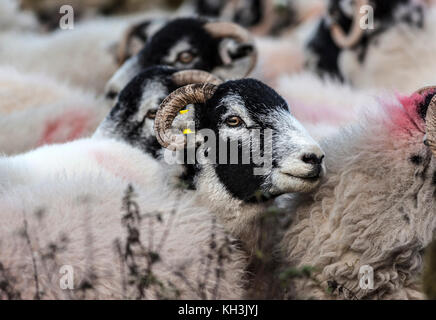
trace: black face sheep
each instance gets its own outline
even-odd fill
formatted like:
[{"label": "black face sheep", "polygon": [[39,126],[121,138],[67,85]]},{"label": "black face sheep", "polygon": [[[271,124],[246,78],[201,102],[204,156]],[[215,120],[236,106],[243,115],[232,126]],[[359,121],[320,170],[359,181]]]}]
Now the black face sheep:
[{"label": "black face sheep", "polygon": [[[195,114],[197,133],[202,136],[209,127],[220,138],[235,143],[239,152],[250,141],[247,132],[257,129],[271,140],[262,139],[263,163],[253,162],[254,158],[243,164],[215,163],[204,152],[212,154],[213,150],[208,143],[199,138],[195,148],[206,156],[196,163],[192,180],[198,190],[193,196],[168,185],[168,175],[160,162],[156,161],[130,141],[100,132],[90,138],[63,144],[46,146],[24,154],[0,159],[0,205],[2,214],[0,262],[10,274],[9,283],[26,297],[76,297],[73,292],[59,289],[59,278],[50,276],[62,266],[71,267],[74,272],[74,288],[92,287],[90,298],[153,298],[166,297],[199,298],[237,298],[243,296],[241,279],[246,266],[246,257],[225,233],[229,232],[242,239],[248,247],[256,236],[256,218],[265,208],[264,204],[253,200],[257,190],[276,196],[285,192],[309,191],[318,185],[323,170],[321,150],[291,115],[285,101],[270,88],[255,80],[248,79],[228,82],[216,86],[210,83],[191,85],[177,89],[164,100],[156,115],[155,129],[158,141],[166,148],[183,147],[184,136],[174,135],[171,129],[174,119],[182,108],[196,102]],[[62,245],[52,258],[53,243]],[[208,266],[215,270],[215,277],[208,276]],[[143,278],[155,279],[144,287]],[[27,275],[17,282],[17,272]],[[268,140],[272,145],[272,150],[267,149]],[[120,212],[121,203],[127,212]],[[243,182],[251,185],[248,191]],[[268,167],[268,154],[272,163]],[[208,255],[210,250],[217,254]],[[224,151],[221,147],[217,155]]]},{"label": "black face sheep", "polygon": [[[146,40],[145,45],[139,53],[126,61],[123,65],[113,76],[106,86],[106,95],[109,100],[113,100],[132,78],[145,68],[155,65],[166,65],[181,69],[198,69],[207,71],[226,79],[242,77],[250,73],[256,62],[257,52],[249,32],[236,24],[223,22],[209,22],[205,20],[194,18],[177,18],[165,24],[150,37]],[[139,31],[131,31],[126,38],[134,37]],[[121,62],[126,54],[121,53]],[[139,25],[139,30],[143,30],[144,26]],[[144,34],[145,30],[139,33]],[[125,42],[130,42],[127,38]]]},{"label": "black face sheep", "polygon": [[436,198],[435,119],[436,101],[434,89],[426,89],[409,96],[400,97],[382,102],[378,111],[361,118],[359,122],[321,144],[326,152],[327,175],[317,191],[309,196],[293,198],[289,207],[295,218],[282,242],[288,262],[287,266],[312,266],[315,270],[311,278],[294,280],[295,290],[300,298],[373,299],[418,299],[424,297],[419,281],[422,270],[423,250],[432,241],[436,227]]}]

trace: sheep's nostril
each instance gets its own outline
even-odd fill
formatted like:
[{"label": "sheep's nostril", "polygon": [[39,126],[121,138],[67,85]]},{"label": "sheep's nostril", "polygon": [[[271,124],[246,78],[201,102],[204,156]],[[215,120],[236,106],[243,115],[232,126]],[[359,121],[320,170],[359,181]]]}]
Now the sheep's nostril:
[{"label": "sheep's nostril", "polygon": [[304,154],[302,158],[302,161],[305,163],[318,166],[322,163],[324,156],[325,155],[319,156],[313,153],[309,153],[311,154]]}]

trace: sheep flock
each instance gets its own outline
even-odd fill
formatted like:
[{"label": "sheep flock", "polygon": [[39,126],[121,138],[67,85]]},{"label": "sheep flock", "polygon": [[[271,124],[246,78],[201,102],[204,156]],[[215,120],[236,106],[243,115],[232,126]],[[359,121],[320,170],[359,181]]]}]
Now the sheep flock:
[{"label": "sheep flock", "polygon": [[196,300],[299,299],[353,300],[436,299],[436,59],[436,2],[431,0],[176,0],[154,1],[72,0],[67,6],[61,1],[0,0],[0,299],[192,299]]}]

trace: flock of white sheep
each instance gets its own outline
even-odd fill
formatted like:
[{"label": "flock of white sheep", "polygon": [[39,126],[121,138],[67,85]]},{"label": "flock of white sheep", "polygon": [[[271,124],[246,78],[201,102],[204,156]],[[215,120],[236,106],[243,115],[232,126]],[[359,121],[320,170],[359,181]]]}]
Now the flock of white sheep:
[{"label": "flock of white sheep", "polygon": [[[421,280],[424,251],[433,240],[436,223],[436,89],[436,65],[433,55],[436,47],[436,7],[428,0],[363,1],[331,0],[292,1],[295,23],[279,36],[271,36],[276,27],[267,15],[255,27],[244,14],[244,1],[219,1],[223,6],[214,8],[209,1],[197,0],[175,12],[149,11],[123,16],[97,17],[77,22],[72,30],[41,31],[38,19],[29,11],[21,11],[16,0],[0,1],[0,213],[0,299],[236,299],[265,298],[284,299],[426,299]],[[220,144],[214,157],[204,130],[212,131],[219,141],[234,142],[241,155],[249,141],[251,127],[271,132],[272,149],[264,152],[273,162],[260,176],[253,173],[258,163],[222,163]],[[374,28],[353,30],[363,5],[373,8]],[[63,287],[61,269],[67,265],[73,270],[72,289]],[[373,272],[371,287],[362,285],[360,269],[369,266]],[[207,157],[186,162],[190,151]],[[270,11],[271,0],[254,1]],[[193,134],[181,134],[191,124]],[[179,161],[168,163],[168,156]]]}]

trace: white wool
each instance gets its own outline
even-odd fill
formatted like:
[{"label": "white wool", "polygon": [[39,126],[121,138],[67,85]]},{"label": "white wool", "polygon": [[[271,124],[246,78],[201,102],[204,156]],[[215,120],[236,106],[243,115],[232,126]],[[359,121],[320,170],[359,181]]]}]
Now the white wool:
[{"label": "white wool", "polygon": [[26,151],[47,143],[57,143],[75,139],[89,135],[93,132],[101,121],[110,110],[106,105],[92,94],[85,91],[68,86],[61,82],[40,74],[22,73],[9,66],[0,66],[0,153],[14,154]]},{"label": "white wool", "polygon": [[[352,123],[359,119],[359,111],[362,107],[369,108],[376,105],[377,99],[375,93],[369,90],[362,90],[354,89],[349,86],[327,78],[322,79],[310,72],[303,72],[292,75],[284,75],[278,78],[276,89],[287,101],[293,114],[308,130],[312,136],[318,140],[336,132],[341,127]],[[378,96],[382,96],[381,92]]]},{"label": "white wool", "polygon": [[[122,224],[122,199],[129,184],[133,186],[136,196],[132,199],[138,204],[142,218],[137,226],[142,244],[148,250],[159,254],[159,261],[153,265],[153,276],[164,285],[164,289],[154,286],[144,290],[146,298],[175,297],[174,288],[180,290],[180,298],[189,299],[211,298],[226,299],[243,298],[242,275],[245,265],[244,255],[235,246],[230,238],[207,209],[196,206],[192,197],[165,187],[166,176],[159,164],[142,152],[120,142],[95,137],[60,145],[47,146],[25,154],[8,158],[0,158],[0,208],[3,223],[0,228],[0,263],[17,279],[13,284],[14,289],[20,291],[23,298],[35,298],[34,266],[37,270],[39,289],[44,292],[41,298],[91,298],[108,299],[137,298],[138,292],[133,285],[123,290],[123,280],[127,279],[128,266],[121,267],[120,258],[115,248],[115,242],[119,241],[123,250],[127,236],[126,229]],[[61,290],[59,268],[64,265],[73,266],[75,291]],[[89,278],[91,273],[97,276],[89,295],[81,296],[80,283]],[[62,246],[61,237],[67,237],[65,249],[57,251],[55,258],[51,259],[44,258],[51,244]],[[146,259],[136,256],[140,274],[145,275]],[[31,248],[22,234],[25,219]],[[200,282],[204,282],[204,290],[198,290]],[[156,218],[158,213],[161,217],[161,222]],[[221,272],[218,280],[216,270]],[[160,247],[161,239],[166,239]]]}]

